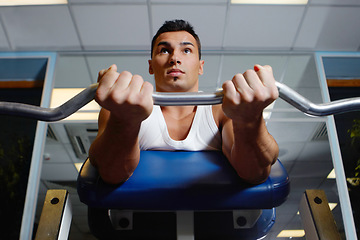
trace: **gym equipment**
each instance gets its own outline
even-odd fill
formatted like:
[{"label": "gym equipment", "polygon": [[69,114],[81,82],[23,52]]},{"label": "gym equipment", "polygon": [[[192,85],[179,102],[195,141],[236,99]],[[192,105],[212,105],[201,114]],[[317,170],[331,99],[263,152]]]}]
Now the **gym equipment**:
[{"label": "gym equipment", "polygon": [[283,203],[289,194],[290,188],[289,178],[285,169],[278,160],[272,167],[270,176],[263,184],[253,185],[246,183],[241,180],[224,155],[218,151],[202,151],[198,152],[178,151],[142,151],[139,164],[133,174],[126,182],[116,185],[109,185],[102,181],[96,168],[92,166],[89,160],[85,162],[78,176],[78,193],[81,201],[88,206],[88,216],[90,229],[94,235],[102,239],[181,239],[183,233],[176,230],[184,227],[184,217],[185,219],[185,226],[190,225],[190,229],[185,230],[186,234],[194,235],[196,239],[257,239],[263,237],[271,228],[275,221],[275,208]]},{"label": "gym equipment", "polygon": [[[11,115],[31,118],[49,122],[61,120],[69,116],[77,111],[88,103],[93,100],[98,86],[98,83],[91,85],[68,101],[56,108],[44,108],[25,104],[8,102],[0,102],[0,114]],[[334,101],[329,103],[317,104],[313,103],[282,83],[276,82],[279,92],[279,97],[293,106],[306,114],[314,116],[325,116],[352,111],[360,110],[360,98],[353,98]],[[155,105],[167,106],[171,105],[175,106],[186,105],[212,105],[222,103],[223,94],[222,91],[218,91],[211,93],[202,92],[196,93],[161,93],[157,92],[153,93],[153,99]]]},{"label": "gym equipment", "polygon": [[[188,235],[190,233],[198,239],[254,239],[264,237],[271,228],[275,220],[275,208],[285,201],[290,190],[288,175],[279,160],[275,163],[266,182],[255,186],[244,183],[238,177],[221,152],[176,152],[142,151],[141,160],[132,177],[124,183],[119,185],[108,185],[102,181],[96,169],[91,165],[89,159],[84,163],[78,178],[78,191],[80,200],[89,206],[89,225],[94,234],[99,237],[109,237],[118,236],[133,239],[144,237],[148,239],[181,239],[182,234]],[[0,114],[12,115],[37,119],[43,121],[58,121],[69,116],[94,99],[98,84],[93,84],[58,108],[52,109],[17,103],[0,102]],[[281,98],[304,113],[314,116],[324,116],[352,111],[360,110],[360,98],[346,99],[323,104],[314,104],[282,83],[276,82]],[[221,104],[223,96],[222,90],[212,93],[153,93],[154,104],[163,106],[176,105],[198,105]],[[184,229],[175,223],[185,223],[189,228]]]}]

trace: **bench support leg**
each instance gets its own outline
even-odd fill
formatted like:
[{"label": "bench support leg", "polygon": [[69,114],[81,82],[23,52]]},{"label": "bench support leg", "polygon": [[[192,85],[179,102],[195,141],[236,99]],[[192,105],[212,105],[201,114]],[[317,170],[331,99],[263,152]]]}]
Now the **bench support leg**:
[{"label": "bench support leg", "polygon": [[48,190],[45,199],[36,235],[35,240],[53,240],[68,239],[72,217],[72,210],[69,197],[67,190]]},{"label": "bench support leg", "polygon": [[317,240],[340,240],[341,238],[339,233],[332,213],[328,205],[328,201],[325,194],[324,190],[306,190],[301,200],[299,209],[301,218],[305,231],[305,235],[306,239]]},{"label": "bench support leg", "polygon": [[193,211],[178,211],[176,212],[177,232],[177,240],[194,240],[194,215]]}]

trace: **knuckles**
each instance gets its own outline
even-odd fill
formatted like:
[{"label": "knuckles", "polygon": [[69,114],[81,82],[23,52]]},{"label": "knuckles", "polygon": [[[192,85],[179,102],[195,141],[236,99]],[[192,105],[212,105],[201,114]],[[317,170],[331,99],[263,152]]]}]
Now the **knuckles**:
[{"label": "knuckles", "polygon": [[271,66],[269,65],[264,65],[263,67],[267,70],[271,72],[272,74],[273,72],[273,70]]},{"label": "knuckles", "polygon": [[131,78],[134,76],[128,71],[123,71],[120,73],[120,77],[121,76],[124,78]]},{"label": "knuckles", "polygon": [[[264,108],[272,102],[277,99],[279,95],[278,90],[275,84],[275,80],[272,73],[272,69],[270,65],[265,65],[257,71],[250,69],[246,70],[243,74],[238,73],[233,77],[232,81],[228,81],[224,82],[223,86],[225,94],[224,98],[226,99],[225,104],[234,105],[244,105],[255,106]],[[266,80],[267,85],[264,84],[264,78],[268,78]],[[234,94],[235,91],[239,94]],[[228,94],[227,92],[232,92]],[[246,86],[244,83],[245,80]]]},{"label": "knuckles", "polygon": [[271,93],[271,97],[274,101],[275,100],[279,97],[279,92],[276,86],[274,86],[273,88],[272,86]]},{"label": "knuckles", "polygon": [[[132,75],[130,72],[126,71],[119,73],[115,71],[101,70],[99,73],[99,78],[101,75],[100,84],[96,93],[95,99],[100,105],[109,110],[116,110],[123,108],[133,107],[137,109],[144,109],[149,108],[149,104],[152,103],[149,99],[149,96],[153,89],[151,84],[144,81],[140,75]],[[142,87],[146,88],[144,93],[141,92]],[[122,84],[117,83],[117,81],[122,81]],[[105,84],[101,84],[102,81]]]},{"label": "knuckles", "polygon": [[247,70],[242,74],[245,76],[252,76],[250,75],[255,76],[256,74],[256,73],[253,69],[249,69]]}]

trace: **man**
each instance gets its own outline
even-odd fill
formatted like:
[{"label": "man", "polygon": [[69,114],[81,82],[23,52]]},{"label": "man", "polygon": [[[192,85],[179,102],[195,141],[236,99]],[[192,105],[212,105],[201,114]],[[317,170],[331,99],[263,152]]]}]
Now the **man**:
[{"label": "man", "polygon": [[[278,93],[271,67],[255,65],[253,70],[249,70],[242,74],[236,74],[231,81],[224,82],[223,86],[224,96],[222,105],[206,106],[169,106],[163,107],[153,106],[152,93],[154,88],[149,82],[144,82],[141,76],[126,72],[118,73],[116,65],[112,65],[110,68],[99,72],[99,85],[96,96],[96,101],[103,107],[99,116],[99,134],[91,146],[89,156],[92,164],[97,167],[104,181],[115,184],[126,181],[137,167],[141,149],[198,150],[222,150],[225,155],[240,177],[250,183],[257,184],[266,180],[270,172],[271,165],[276,161],[279,149],[277,144],[273,138],[268,132],[262,115],[263,109],[278,97]],[[151,60],[149,60],[149,73],[154,75],[157,92],[198,92],[199,85],[198,78],[203,72],[204,61],[201,59],[200,42],[191,25],[182,20],[167,21],[158,31],[152,42]],[[209,125],[210,131],[213,135],[202,137],[199,129],[204,125]],[[203,115],[209,116],[207,120],[208,124],[201,124]],[[164,132],[156,134],[151,130],[158,127]],[[195,149],[187,149],[194,145]],[[200,132],[194,136],[193,132]]]}]

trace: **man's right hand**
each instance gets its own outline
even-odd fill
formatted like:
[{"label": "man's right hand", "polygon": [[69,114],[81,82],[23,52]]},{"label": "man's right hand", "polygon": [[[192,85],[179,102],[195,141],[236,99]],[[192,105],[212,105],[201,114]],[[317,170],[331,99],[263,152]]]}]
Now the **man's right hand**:
[{"label": "man's right hand", "polygon": [[152,97],[153,87],[149,82],[145,82],[141,76],[137,75],[133,75],[129,72],[125,71],[121,73],[117,73],[117,67],[114,63],[110,68],[101,70],[99,73],[98,78],[99,85],[96,93],[95,100],[104,108],[111,112],[110,117],[116,121],[127,122],[131,121],[132,122],[136,121],[140,122],[146,119],[151,114],[153,106],[153,101]]}]

